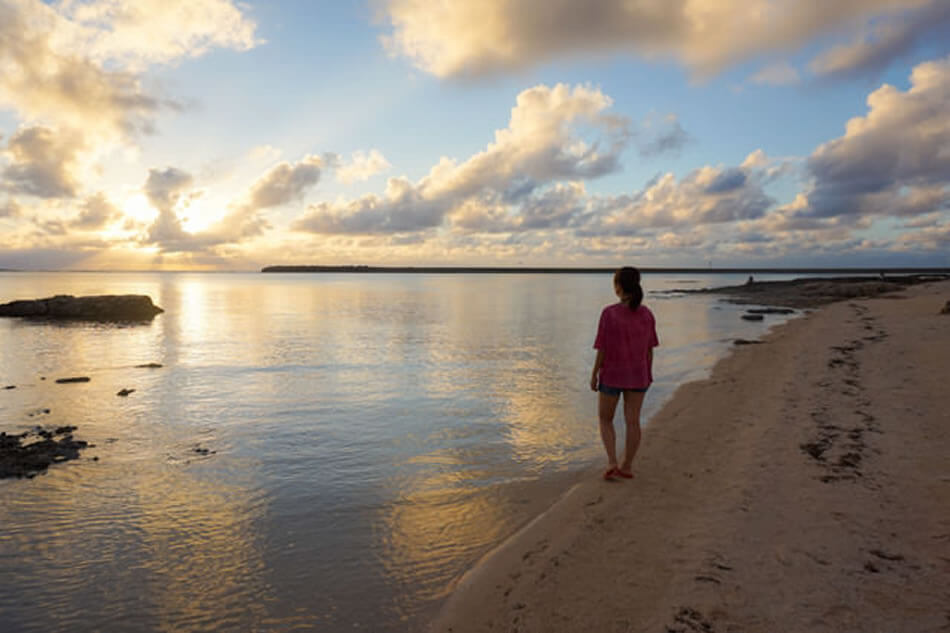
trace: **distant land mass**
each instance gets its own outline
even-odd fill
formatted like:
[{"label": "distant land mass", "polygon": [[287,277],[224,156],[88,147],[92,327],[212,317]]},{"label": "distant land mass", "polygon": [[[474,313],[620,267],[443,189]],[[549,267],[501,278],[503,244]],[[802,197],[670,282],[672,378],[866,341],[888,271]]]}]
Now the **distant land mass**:
[{"label": "distant land mass", "polygon": [[[261,268],[261,273],[407,273],[450,274],[461,273],[518,274],[613,273],[617,267],[425,267],[378,266],[356,265],[280,265]],[[844,273],[877,275],[881,273],[893,274],[948,273],[950,269],[945,267],[907,268],[850,268],[762,268],[740,267],[717,268],[661,267],[638,267],[642,274],[662,273],[687,273],[702,274],[741,273],[745,274],[830,273]]]}]

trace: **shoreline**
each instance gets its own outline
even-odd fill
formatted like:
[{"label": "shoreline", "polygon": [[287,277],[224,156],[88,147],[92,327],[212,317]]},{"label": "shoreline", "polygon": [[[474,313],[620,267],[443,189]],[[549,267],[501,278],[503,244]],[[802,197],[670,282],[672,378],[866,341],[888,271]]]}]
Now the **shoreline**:
[{"label": "shoreline", "polygon": [[[737,346],[716,364],[708,378],[682,385],[646,426],[633,482],[601,482],[597,468],[459,578],[429,630],[441,632],[504,630],[534,631],[845,630],[934,630],[950,621],[950,561],[936,552],[950,545],[950,473],[943,464],[950,445],[950,405],[937,376],[950,375],[950,363],[937,353],[950,347],[950,317],[938,315],[950,294],[950,282],[940,281],[904,288],[900,294],[835,302],[774,327],[757,345]],[[901,358],[903,381],[895,381],[888,361]],[[910,414],[919,426],[906,424]]]}]

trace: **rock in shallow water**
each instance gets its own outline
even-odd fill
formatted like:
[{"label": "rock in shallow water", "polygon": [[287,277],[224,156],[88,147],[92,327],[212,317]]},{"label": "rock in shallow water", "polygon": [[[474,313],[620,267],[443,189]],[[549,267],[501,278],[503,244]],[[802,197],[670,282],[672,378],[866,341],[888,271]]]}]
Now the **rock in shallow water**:
[{"label": "rock in shallow water", "polygon": [[[73,439],[72,432],[77,428],[73,426],[64,426],[49,430],[38,427],[30,432],[12,435],[0,432],[0,478],[31,478],[45,470],[52,464],[79,458],[81,449],[87,448],[87,442]],[[30,439],[37,439],[29,443],[23,442]]]},{"label": "rock in shallow water", "polygon": [[20,300],[0,305],[0,316],[63,320],[116,321],[147,321],[164,311],[152,303],[151,298],[145,295],[107,295],[76,297],[71,295],[57,295],[49,298],[30,300]]}]

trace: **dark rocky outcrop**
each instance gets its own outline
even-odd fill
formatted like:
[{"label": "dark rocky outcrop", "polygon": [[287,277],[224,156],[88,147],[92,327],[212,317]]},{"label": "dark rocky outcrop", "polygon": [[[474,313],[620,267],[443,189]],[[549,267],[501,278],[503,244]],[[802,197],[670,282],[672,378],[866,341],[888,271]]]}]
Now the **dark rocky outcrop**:
[{"label": "dark rocky outcrop", "polygon": [[135,389],[122,388],[116,395],[122,397],[126,397],[132,393],[135,392]]},{"label": "dark rocky outcrop", "polygon": [[950,279],[949,274],[915,274],[911,275],[892,275],[869,277],[802,278],[785,281],[771,281],[748,283],[738,286],[698,289],[676,289],[663,291],[659,294],[723,294],[726,301],[739,304],[753,304],[794,308],[811,308],[847,299],[875,297],[901,290],[913,285]]},{"label": "dark rocky outcrop", "polygon": [[749,313],[741,315],[741,319],[749,321],[762,321],[765,317],[761,314],[747,314]]},{"label": "dark rocky outcrop", "polygon": [[940,314],[950,314],[950,301],[947,301],[945,305],[941,311]]},{"label": "dark rocky outcrop", "polygon": [[72,433],[76,430],[76,426],[64,426],[49,430],[38,427],[32,431],[11,435],[0,431],[0,478],[31,478],[44,471],[52,464],[79,458],[81,450],[88,446],[87,442],[73,439]]},{"label": "dark rocky outcrop", "polygon": [[89,377],[82,376],[78,377],[69,377],[57,379],[55,382],[59,384],[78,383],[83,383],[88,382],[91,380]]},{"label": "dark rocky outcrop", "polygon": [[20,300],[0,305],[0,316],[63,320],[78,320],[110,322],[149,321],[164,310],[153,304],[151,298],[145,295],[106,295],[77,297],[70,295],[57,295],[49,298],[30,300]]}]

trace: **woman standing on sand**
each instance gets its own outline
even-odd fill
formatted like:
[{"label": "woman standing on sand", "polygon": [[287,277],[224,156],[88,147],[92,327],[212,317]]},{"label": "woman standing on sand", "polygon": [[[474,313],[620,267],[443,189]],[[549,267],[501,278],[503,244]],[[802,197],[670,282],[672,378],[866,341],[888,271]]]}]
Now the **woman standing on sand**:
[{"label": "woman standing on sand", "polygon": [[[590,381],[591,390],[599,391],[598,408],[601,435],[608,458],[608,466],[603,475],[604,479],[633,478],[632,463],[640,443],[641,433],[639,421],[641,409],[645,394],[652,381],[653,347],[659,345],[653,313],[642,303],[643,295],[639,271],[632,267],[624,267],[615,272],[613,282],[615,292],[621,302],[606,307],[602,310],[594,346],[597,353]],[[616,450],[616,436],[613,424],[614,415],[621,394],[623,394],[626,437],[623,461],[618,465]]]}]

